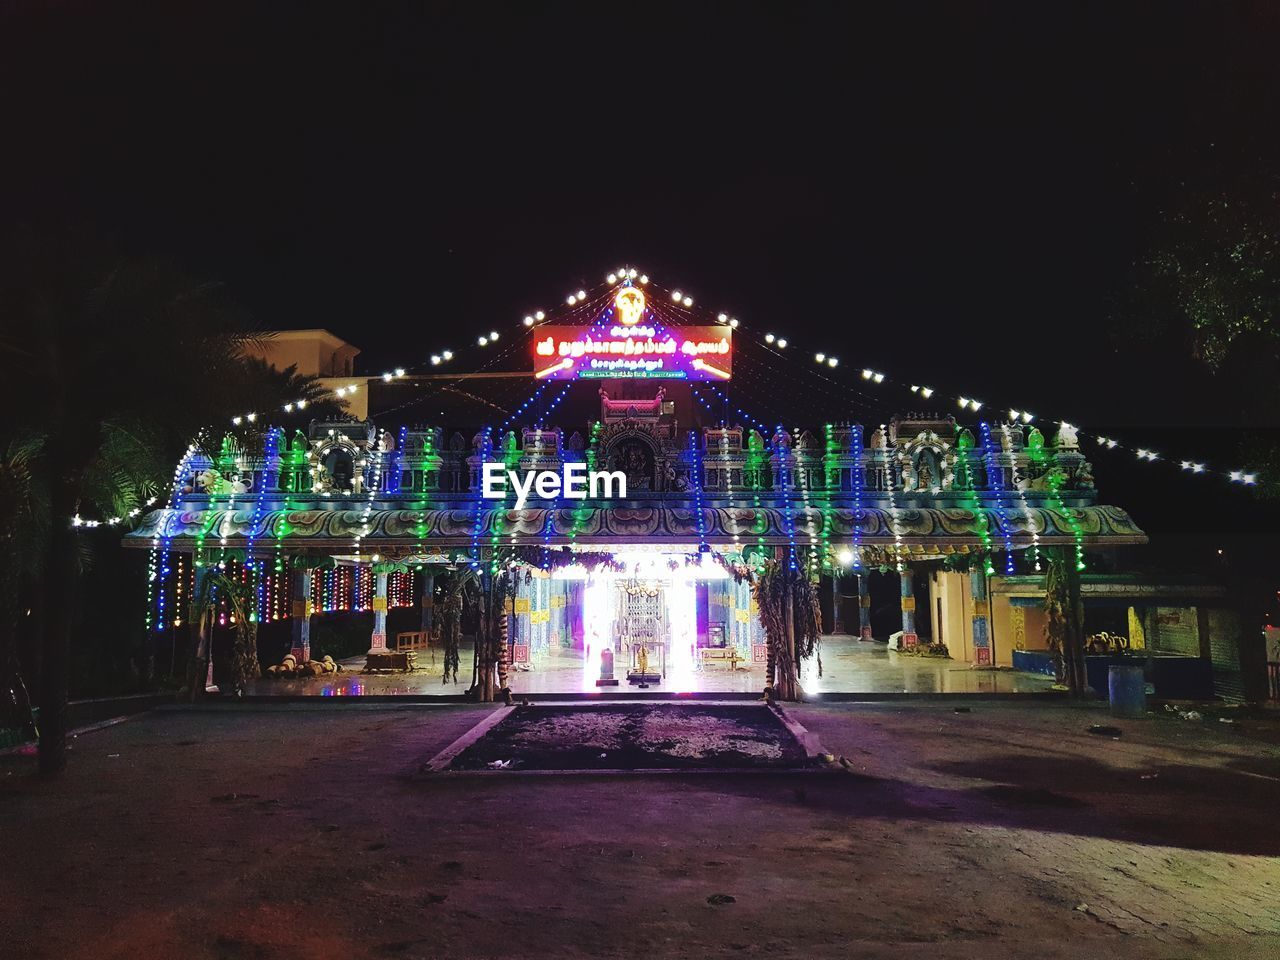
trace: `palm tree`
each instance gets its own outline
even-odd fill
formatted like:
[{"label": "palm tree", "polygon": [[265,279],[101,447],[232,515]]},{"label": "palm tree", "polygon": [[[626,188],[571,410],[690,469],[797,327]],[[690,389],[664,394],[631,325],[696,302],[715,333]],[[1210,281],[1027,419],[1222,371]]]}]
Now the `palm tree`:
[{"label": "palm tree", "polygon": [[49,775],[65,766],[66,702],[71,634],[77,618],[83,544],[70,519],[76,515],[125,516],[160,490],[178,453],[205,424],[223,424],[246,409],[245,395],[260,388],[243,352],[262,338],[220,285],[196,281],[171,264],[125,256],[83,232],[37,233],[23,230],[0,244],[0,354],[5,360],[10,401],[0,432],[0,444],[20,440],[31,445],[25,468],[48,520],[41,531],[33,517],[22,547],[30,555],[19,558],[44,570],[37,612],[41,621],[41,669],[38,698],[41,706],[40,770]]}]

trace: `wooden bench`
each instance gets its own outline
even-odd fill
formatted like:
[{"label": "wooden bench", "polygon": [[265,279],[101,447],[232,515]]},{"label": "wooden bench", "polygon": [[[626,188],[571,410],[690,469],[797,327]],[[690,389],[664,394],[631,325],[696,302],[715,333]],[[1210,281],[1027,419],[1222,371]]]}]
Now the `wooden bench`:
[{"label": "wooden bench", "polygon": [[737,669],[737,664],[743,659],[738,653],[736,647],[729,646],[723,648],[705,647],[699,649],[700,661],[700,666],[705,667],[715,665],[722,665],[731,670]]},{"label": "wooden bench", "polygon": [[396,634],[396,652],[427,650],[431,653],[432,664],[435,665],[435,652],[432,634],[425,631],[407,631]]}]

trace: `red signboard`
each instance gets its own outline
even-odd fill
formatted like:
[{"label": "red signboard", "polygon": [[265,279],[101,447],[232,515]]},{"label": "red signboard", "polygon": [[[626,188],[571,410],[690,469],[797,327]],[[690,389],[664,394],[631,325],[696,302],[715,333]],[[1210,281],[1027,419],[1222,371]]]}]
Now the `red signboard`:
[{"label": "red signboard", "polygon": [[663,325],[640,323],[636,325],[542,326],[535,331],[533,346],[534,377],[545,380],[601,379],[673,379],[691,381],[721,381],[730,379],[732,363],[732,328],[726,325],[667,327]]}]

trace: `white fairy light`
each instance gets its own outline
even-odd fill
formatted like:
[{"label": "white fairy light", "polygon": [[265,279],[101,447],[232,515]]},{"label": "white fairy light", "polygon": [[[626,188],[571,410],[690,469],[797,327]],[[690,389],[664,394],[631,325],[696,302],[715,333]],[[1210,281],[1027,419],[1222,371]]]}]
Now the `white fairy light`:
[{"label": "white fairy light", "polygon": [[545,314],[542,310],[537,310],[534,315],[534,319],[537,321],[541,321],[545,318]]},{"label": "white fairy light", "polygon": [[839,362],[837,357],[827,357],[827,365],[833,368],[837,366]]},{"label": "white fairy light", "polygon": [[524,317],[523,322],[525,326],[529,327],[533,326],[535,321],[533,315],[528,315]]},{"label": "white fairy light", "polygon": [[788,341],[784,338],[779,338],[776,342],[776,344],[779,348],[784,349],[787,347]]},{"label": "white fairy light", "polygon": [[434,354],[430,356],[430,361],[433,366],[437,366],[441,363],[441,359],[440,355]]},{"label": "white fairy light", "polygon": [[499,333],[496,331],[491,331],[489,335],[490,341],[496,342],[499,338]]},{"label": "white fairy light", "polygon": [[694,300],[690,297],[687,296],[683,298],[682,304],[687,308],[692,307]]},{"label": "white fairy light", "polygon": [[735,329],[739,326],[739,321],[735,318],[730,318],[729,323],[730,327]]},{"label": "white fairy light", "polygon": [[767,343],[771,344],[775,342],[775,336],[771,333],[767,333],[764,338]]},{"label": "white fairy light", "polygon": [[478,345],[482,347],[487,346],[488,342],[489,342],[487,337],[482,335],[478,339]]},{"label": "white fairy light", "polygon": [[453,357],[453,353],[449,350],[444,350],[441,355],[445,361],[450,361]]},{"label": "white fairy light", "polygon": [[674,290],[671,295],[672,302],[678,302],[682,300],[683,294],[678,290]]},{"label": "white fairy light", "polygon": [[826,361],[826,356],[823,352],[815,353],[815,362],[820,364]]}]

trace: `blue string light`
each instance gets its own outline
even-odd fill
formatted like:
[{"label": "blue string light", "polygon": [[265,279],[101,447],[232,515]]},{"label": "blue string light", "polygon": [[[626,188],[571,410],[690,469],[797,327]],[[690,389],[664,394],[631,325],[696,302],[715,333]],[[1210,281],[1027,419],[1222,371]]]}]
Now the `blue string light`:
[{"label": "blue string light", "polygon": [[734,410],[763,435],[768,434],[768,427],[761,421],[752,416],[740,407],[734,404],[726,394],[716,385],[708,382],[705,386],[712,390],[715,394],[727,404],[733,407]]},{"label": "blue string light", "polygon": [[783,517],[789,544],[789,566],[792,571],[798,570],[798,565],[795,541],[794,518],[792,510],[792,497],[789,490],[792,472],[780,451],[785,448],[785,443],[780,445],[777,441],[779,437],[785,438],[786,434],[781,424],[777,424],[771,443],[774,462],[777,464],[780,478],[780,492],[784,499]]},{"label": "blue string light", "polygon": [[[483,480],[482,475],[477,481],[475,514],[471,541],[470,564],[473,569],[478,569],[480,565],[480,533],[485,514],[483,507]],[[493,436],[494,428],[490,426],[485,426],[482,432],[481,452],[480,461],[482,472],[484,464],[489,462],[493,452]]]},{"label": "blue string light", "polygon": [[860,556],[860,522],[862,515],[862,507],[864,482],[862,425],[854,424],[852,428],[851,444],[853,464],[853,493],[854,505],[853,528],[853,569],[859,571],[861,567]]},{"label": "blue string light", "polygon": [[1004,509],[1003,496],[1004,491],[1003,470],[997,462],[989,423],[985,420],[980,422],[984,453],[984,460],[986,467],[989,485],[995,494],[995,503],[1006,551],[1006,575],[1013,575],[1014,569],[1013,547],[1008,520]]},{"label": "blue string light", "polygon": [[703,485],[703,467],[700,447],[697,441],[697,432],[691,429],[688,433],[693,475],[693,486],[695,497],[695,506],[699,537],[699,552],[704,553],[709,549],[706,538],[705,519],[703,511],[702,489]]}]

